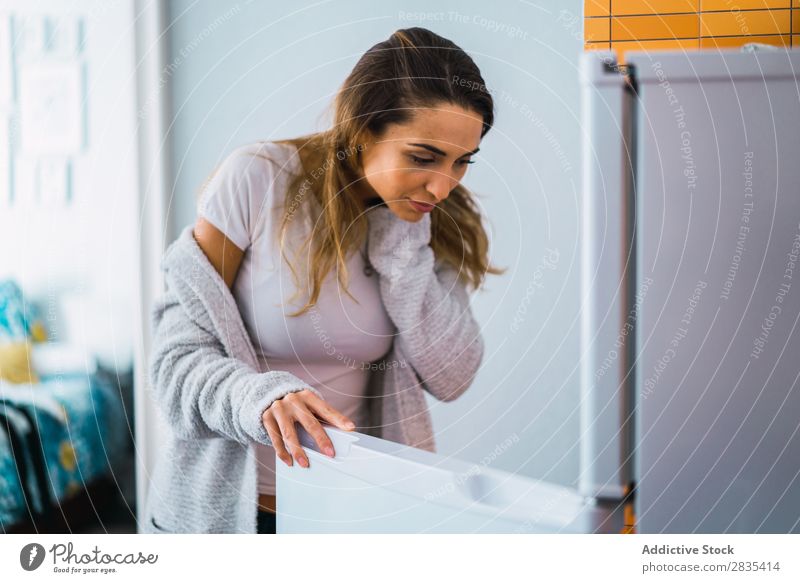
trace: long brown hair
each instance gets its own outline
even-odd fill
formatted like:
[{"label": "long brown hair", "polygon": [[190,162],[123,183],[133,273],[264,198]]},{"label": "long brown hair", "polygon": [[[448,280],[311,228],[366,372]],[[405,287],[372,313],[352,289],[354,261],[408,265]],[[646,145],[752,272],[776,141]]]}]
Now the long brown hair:
[{"label": "long brown hair", "polygon": [[[296,258],[306,254],[309,266],[306,289],[310,288],[310,296],[304,307],[290,316],[300,316],[316,304],[326,275],[335,267],[338,281],[347,295],[355,300],[348,290],[347,258],[350,251],[357,251],[364,242],[368,227],[363,205],[353,191],[358,178],[366,133],[379,138],[390,124],[402,124],[410,121],[416,108],[432,107],[446,102],[475,112],[483,118],[482,139],[492,126],[494,119],[494,103],[477,66],[465,52],[452,42],[422,27],[396,30],[388,39],[373,46],[362,56],[339,90],[332,104],[334,122],[329,130],[292,139],[274,141],[294,145],[300,155],[302,172],[291,178],[286,194],[283,218],[279,235],[282,255],[291,269],[298,290],[292,299],[302,292],[298,274],[285,252],[284,245],[286,230],[300,208],[312,211],[312,232],[296,252]],[[501,274],[506,271],[489,265],[488,239],[474,194],[459,183],[431,213],[431,245],[437,262],[442,261],[456,269],[460,280],[478,290],[486,273]]]}]

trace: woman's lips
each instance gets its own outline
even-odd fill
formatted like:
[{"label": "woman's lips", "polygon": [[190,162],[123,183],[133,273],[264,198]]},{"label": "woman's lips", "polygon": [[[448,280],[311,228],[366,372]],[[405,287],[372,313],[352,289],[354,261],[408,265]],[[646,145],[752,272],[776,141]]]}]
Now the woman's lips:
[{"label": "woman's lips", "polygon": [[431,212],[436,205],[419,202],[409,199],[409,202],[413,208],[420,212]]}]

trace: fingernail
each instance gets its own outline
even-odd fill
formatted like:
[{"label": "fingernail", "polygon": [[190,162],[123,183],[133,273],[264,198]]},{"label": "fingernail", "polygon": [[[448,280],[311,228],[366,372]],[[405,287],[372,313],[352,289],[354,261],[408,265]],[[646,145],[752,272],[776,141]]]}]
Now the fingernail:
[{"label": "fingernail", "polygon": [[308,462],[306,458],[301,458],[299,462],[302,467],[308,467]]},{"label": "fingernail", "polygon": [[345,423],[345,426],[349,429],[353,429],[355,426],[353,422],[349,421]]},{"label": "fingernail", "polygon": [[324,450],[327,455],[333,457],[334,453],[332,448],[330,447],[326,447]]}]

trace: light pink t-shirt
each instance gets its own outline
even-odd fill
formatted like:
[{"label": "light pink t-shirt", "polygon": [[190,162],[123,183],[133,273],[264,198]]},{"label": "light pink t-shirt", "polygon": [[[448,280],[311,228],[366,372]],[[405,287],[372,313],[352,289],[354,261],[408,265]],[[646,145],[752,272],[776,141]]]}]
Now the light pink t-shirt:
[{"label": "light pink t-shirt", "polygon": [[[317,305],[300,317],[286,316],[304,306],[306,297],[300,295],[291,306],[286,303],[295,291],[293,276],[285,259],[281,257],[278,237],[289,180],[301,167],[295,146],[270,142],[259,142],[237,148],[223,162],[205,188],[197,213],[223,232],[236,246],[245,251],[232,291],[257,354],[266,370],[287,370],[318,390],[328,402],[353,420],[358,428],[366,423],[365,391],[369,373],[368,365],[389,353],[396,329],[385,310],[380,296],[378,274],[365,275],[363,256],[354,251],[348,259],[349,291],[360,303],[355,303],[338,285],[335,272],[327,273]],[[286,235],[286,251],[303,282],[307,272],[305,256],[296,260],[294,252],[314,225],[304,205],[293,205],[294,211]],[[257,444],[258,494],[275,494],[275,452],[273,447]]]}]

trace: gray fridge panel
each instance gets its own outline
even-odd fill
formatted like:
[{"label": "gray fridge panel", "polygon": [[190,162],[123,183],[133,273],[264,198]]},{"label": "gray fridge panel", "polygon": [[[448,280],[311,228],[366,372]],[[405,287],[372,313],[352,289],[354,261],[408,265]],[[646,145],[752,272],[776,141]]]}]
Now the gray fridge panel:
[{"label": "gray fridge panel", "polygon": [[638,87],[636,123],[637,282],[652,281],[642,302],[636,331],[636,518],[640,533],[800,533],[800,334],[797,327],[800,310],[800,92],[798,85],[799,50],[749,54],[717,51],[628,56]]}]

